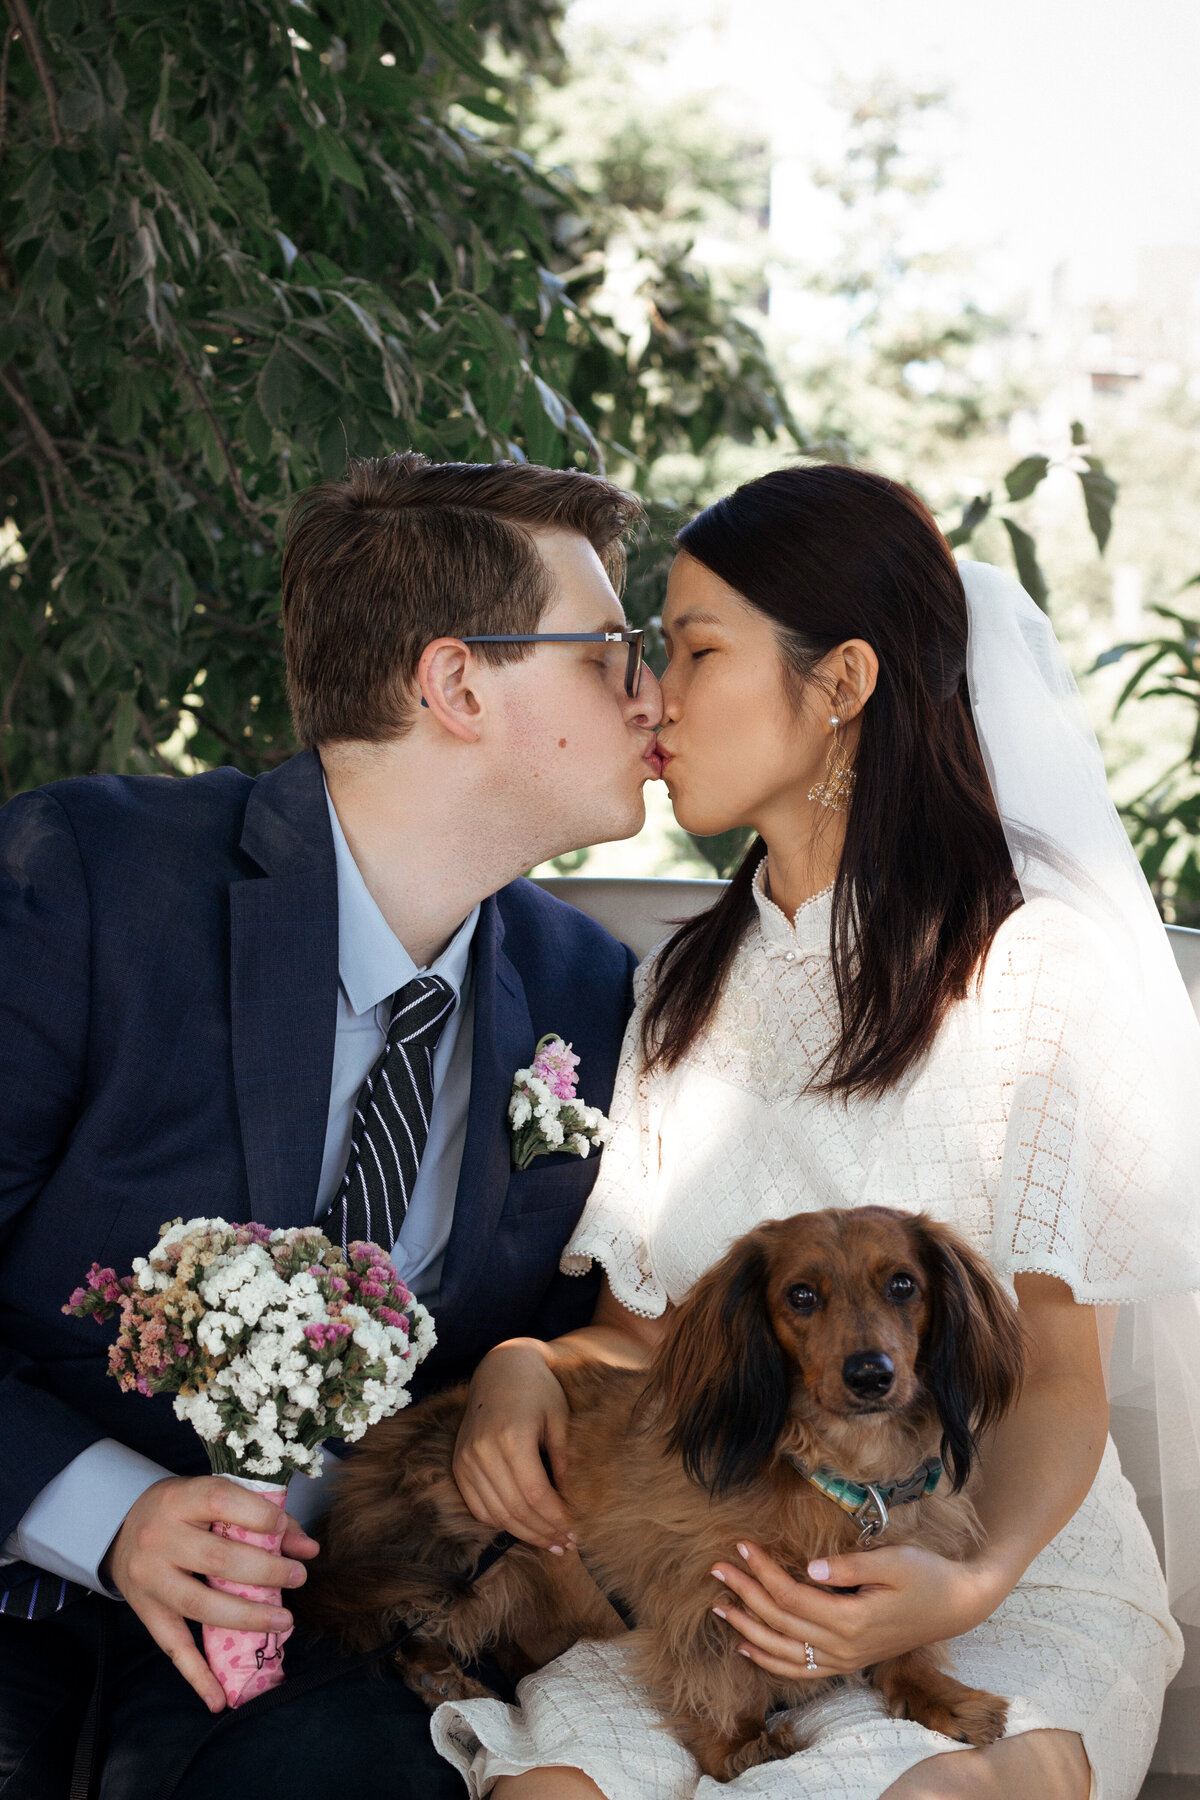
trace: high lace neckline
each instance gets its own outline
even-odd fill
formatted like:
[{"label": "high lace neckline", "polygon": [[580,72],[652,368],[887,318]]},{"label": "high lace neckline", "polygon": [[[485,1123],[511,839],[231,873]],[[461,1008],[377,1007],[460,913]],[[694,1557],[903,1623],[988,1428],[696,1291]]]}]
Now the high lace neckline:
[{"label": "high lace neckline", "polygon": [[752,888],[765,950],[769,957],[795,960],[802,956],[827,955],[829,951],[831,914],[834,883],[804,901],[797,910],[793,922],[770,897],[767,891],[767,860],[764,856],[755,873]]}]

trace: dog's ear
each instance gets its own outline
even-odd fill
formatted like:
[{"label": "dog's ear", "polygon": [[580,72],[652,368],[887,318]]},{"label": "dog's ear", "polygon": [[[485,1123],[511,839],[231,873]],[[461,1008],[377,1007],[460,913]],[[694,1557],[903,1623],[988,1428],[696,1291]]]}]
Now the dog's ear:
[{"label": "dog's ear", "polygon": [[655,1414],[669,1421],[669,1448],[681,1456],[686,1472],[716,1496],[754,1480],[786,1424],[790,1398],[789,1365],[773,1330],[767,1308],[768,1252],[756,1233],[748,1235],[698,1281],[672,1319],[667,1336],[653,1362],[645,1397]]},{"label": "dog's ear", "polygon": [[985,1260],[950,1229],[923,1216],[913,1221],[928,1279],[929,1320],[921,1353],[920,1373],[935,1402],[942,1427],[942,1455],[957,1492],[972,1472],[978,1437],[997,1423],[1018,1397],[1025,1366],[1025,1336],[1016,1310]]}]

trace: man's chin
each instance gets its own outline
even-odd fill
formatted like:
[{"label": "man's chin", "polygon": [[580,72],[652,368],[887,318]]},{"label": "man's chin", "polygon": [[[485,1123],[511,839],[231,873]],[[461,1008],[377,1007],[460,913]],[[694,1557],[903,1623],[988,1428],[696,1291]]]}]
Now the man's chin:
[{"label": "man's chin", "polygon": [[[592,820],[590,828],[584,827],[576,838],[573,847],[593,847],[604,843],[624,841],[637,836],[644,827],[646,820],[646,809],[643,795],[639,789],[636,800],[620,811]],[[587,835],[582,835],[582,830],[587,830]]]}]

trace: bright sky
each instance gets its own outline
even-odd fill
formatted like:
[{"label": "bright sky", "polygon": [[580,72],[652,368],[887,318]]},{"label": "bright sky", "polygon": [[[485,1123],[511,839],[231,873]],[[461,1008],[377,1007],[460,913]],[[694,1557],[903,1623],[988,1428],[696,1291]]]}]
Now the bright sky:
[{"label": "bright sky", "polygon": [[927,215],[931,240],[979,249],[998,289],[1036,284],[1066,260],[1076,297],[1124,299],[1132,292],[1138,248],[1200,243],[1200,6],[1189,0],[864,0],[573,0],[570,23],[608,23],[621,30],[664,17],[679,21],[684,32],[667,77],[679,89],[731,87],[771,133],[777,152],[799,172],[828,139],[826,98],[833,78],[891,72],[916,84],[948,84],[952,113],[938,143],[947,164],[945,187]]}]

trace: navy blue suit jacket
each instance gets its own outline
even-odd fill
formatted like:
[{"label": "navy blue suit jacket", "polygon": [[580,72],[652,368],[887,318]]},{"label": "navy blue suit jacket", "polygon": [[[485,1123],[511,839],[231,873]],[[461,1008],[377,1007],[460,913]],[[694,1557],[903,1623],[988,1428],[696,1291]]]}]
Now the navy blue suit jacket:
[{"label": "navy blue suit jacket", "polygon": [[[96,1439],[111,1435],[179,1473],[202,1472],[207,1460],[195,1432],[174,1418],[169,1398],[123,1395],[105,1369],[110,1331],[59,1310],[94,1258],[125,1273],[167,1219],[211,1214],[284,1228],[313,1220],[329,1104],[338,977],[337,879],[319,759],[307,752],[256,780],[228,768],[189,778],[84,777],[16,797],[0,814],[0,1543],[47,1481]],[[575,1044],[583,1099],[607,1109],[631,997],[632,954],[579,912],[520,880],[483,903],[475,941],[475,1018],[471,1097],[463,1162],[436,1319],[440,1343],[419,1376],[421,1391],[464,1374],[492,1344],[518,1332],[550,1337],[586,1321],[596,1282],[560,1276],[556,1263],[595,1178],[598,1157],[549,1156],[512,1173],[506,1109],[514,1070],[529,1063],[539,1036],[554,1030]]]}]

